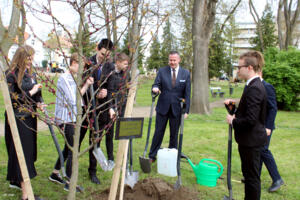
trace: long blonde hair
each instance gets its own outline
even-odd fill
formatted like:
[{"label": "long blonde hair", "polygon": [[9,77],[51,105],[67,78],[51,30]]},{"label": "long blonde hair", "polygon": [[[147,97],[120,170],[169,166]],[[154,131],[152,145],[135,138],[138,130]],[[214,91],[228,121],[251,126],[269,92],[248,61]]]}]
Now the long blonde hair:
[{"label": "long blonde hair", "polygon": [[[27,63],[29,62],[31,58],[30,57],[35,53],[34,49],[31,46],[27,45],[23,45],[25,46],[20,46],[16,51],[16,52],[13,57],[10,67],[10,71],[12,72],[18,71],[17,84],[18,82],[19,88],[22,84],[22,79],[23,79],[26,68]],[[31,67],[28,72],[31,76],[32,71]]]}]

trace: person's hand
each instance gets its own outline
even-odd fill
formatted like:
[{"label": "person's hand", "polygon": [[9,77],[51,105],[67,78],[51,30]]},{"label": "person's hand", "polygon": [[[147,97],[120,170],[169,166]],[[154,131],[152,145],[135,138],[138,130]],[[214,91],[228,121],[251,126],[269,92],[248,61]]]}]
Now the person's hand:
[{"label": "person's hand", "polygon": [[266,128],[267,137],[268,136],[272,135],[271,134],[271,129]]},{"label": "person's hand", "polygon": [[110,119],[112,119],[116,117],[116,113],[115,113],[114,109],[110,108],[109,111]]},{"label": "person's hand", "polygon": [[234,102],[235,104],[235,100],[231,99],[226,99],[224,102],[225,105],[229,105],[231,103],[229,102]]},{"label": "person's hand", "polygon": [[188,113],[185,113],[184,115],[184,119],[187,119],[188,117]]},{"label": "person's hand", "polygon": [[159,93],[160,93],[160,92],[159,88],[155,87],[153,89],[152,87],[152,92],[156,94]]},{"label": "person's hand", "polygon": [[37,107],[43,112],[46,110],[44,108],[48,106],[49,105],[47,105],[43,103],[38,102],[37,105]]},{"label": "person's hand", "polygon": [[99,93],[98,91],[97,98],[102,99],[106,97],[107,95],[107,89],[101,89]]},{"label": "person's hand", "polygon": [[94,84],[94,78],[93,77],[89,77],[86,81],[86,83],[88,86]]},{"label": "person's hand", "polygon": [[31,90],[29,92],[31,96],[37,93],[40,88],[42,88],[42,84],[35,84]]},{"label": "person's hand", "polygon": [[228,124],[232,125],[232,122],[234,118],[235,120],[235,115],[233,115],[227,114],[226,121]]}]

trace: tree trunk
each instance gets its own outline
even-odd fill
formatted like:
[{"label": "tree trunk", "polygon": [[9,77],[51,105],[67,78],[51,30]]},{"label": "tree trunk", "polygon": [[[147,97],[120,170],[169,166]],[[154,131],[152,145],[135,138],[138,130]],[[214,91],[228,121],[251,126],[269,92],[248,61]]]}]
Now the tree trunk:
[{"label": "tree trunk", "polygon": [[280,0],[278,5],[277,16],[278,33],[278,43],[281,51],[284,47],[284,44],[282,32],[283,28],[281,22],[281,16],[280,12],[282,9],[283,4],[283,0]]},{"label": "tree trunk", "polygon": [[113,42],[116,50],[117,48],[118,50],[118,40],[117,27],[118,29],[117,24],[116,10],[116,6],[114,0],[109,1],[111,2],[112,10],[112,28],[113,38]]},{"label": "tree trunk", "polygon": [[20,45],[24,45],[25,41],[24,35],[26,26],[26,14],[24,6],[24,0],[21,0],[20,10],[22,19],[22,23],[19,31],[18,32],[18,44]]},{"label": "tree trunk", "polygon": [[[293,35],[294,29],[297,24],[296,22],[299,16],[300,8],[300,0],[297,0],[297,4],[296,9],[292,10],[292,8],[295,8],[295,5],[293,5],[293,1],[291,0],[290,1],[286,0],[279,0],[278,8],[277,13],[278,33],[278,37],[280,49],[288,49],[288,46],[293,45]],[[284,19],[285,29],[284,38],[281,30],[282,30],[281,18],[282,6],[283,8],[283,15]]]},{"label": "tree trunk", "polygon": [[[80,113],[82,113],[82,108],[81,103],[82,101],[80,91],[78,88],[76,91],[76,100],[77,112],[76,121],[75,132],[73,138],[72,159],[72,175],[70,181],[69,188],[69,192],[67,198],[68,200],[72,200],[76,199],[76,188],[78,180],[79,158],[79,146],[80,132],[82,121],[82,117]],[[84,19],[85,13],[85,7],[81,6],[79,10],[80,20],[78,28],[78,53],[79,55],[83,55],[83,49],[82,42],[84,25],[85,17]],[[79,71],[76,80],[77,85],[80,86],[82,85],[82,78],[84,62],[81,56],[79,56]],[[84,0],[81,0],[80,3],[82,5],[84,4]]]},{"label": "tree trunk", "polygon": [[3,64],[5,69],[3,70],[6,70],[8,66],[7,64],[7,60],[8,52],[11,46],[15,43],[15,39],[18,33],[20,18],[20,10],[19,8],[21,4],[21,0],[16,0],[18,1],[13,1],[13,5],[12,12],[9,25],[7,29],[3,26],[1,16],[0,14],[0,49],[1,61]]},{"label": "tree trunk", "polygon": [[216,10],[216,6],[217,0],[194,0],[192,32],[193,36],[193,53],[194,55],[192,84],[193,90],[191,109],[192,113],[206,114],[210,114],[209,99],[209,91],[208,68],[208,47],[211,36],[214,23],[215,19]]}]

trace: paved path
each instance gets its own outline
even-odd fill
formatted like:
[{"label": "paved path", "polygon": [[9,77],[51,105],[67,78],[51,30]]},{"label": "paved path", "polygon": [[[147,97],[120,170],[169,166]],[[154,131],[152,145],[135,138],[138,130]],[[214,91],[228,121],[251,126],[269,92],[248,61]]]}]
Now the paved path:
[{"label": "paved path", "polygon": [[[146,106],[144,107],[134,107],[133,112],[133,117],[149,117],[150,113],[150,106]],[[210,107],[212,108],[219,107],[223,107],[224,104],[223,103],[224,99],[223,99],[210,103]],[[38,121],[38,131],[48,130],[48,126],[43,122],[42,121]],[[0,122],[0,136],[3,136],[4,134],[4,122]],[[154,111],[153,116],[155,116],[156,115],[155,108]],[[240,99],[235,99],[236,102],[240,101],[238,100]]]}]

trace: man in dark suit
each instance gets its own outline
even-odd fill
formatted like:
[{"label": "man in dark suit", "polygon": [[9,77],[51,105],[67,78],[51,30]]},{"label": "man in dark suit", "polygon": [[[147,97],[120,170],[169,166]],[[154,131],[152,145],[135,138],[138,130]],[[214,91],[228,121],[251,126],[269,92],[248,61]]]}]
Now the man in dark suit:
[{"label": "man in dark suit", "polygon": [[[278,169],[274,158],[270,150],[269,151],[269,146],[271,138],[272,133],[275,128],[275,120],[277,112],[277,108],[276,93],[274,88],[273,85],[267,82],[262,79],[262,80],[262,82],[266,90],[267,94],[267,113],[266,117],[265,124],[267,135],[268,138],[267,143],[263,148],[261,152],[261,156],[260,171],[261,173],[262,168],[262,164],[264,163],[271,177],[273,182],[271,186],[268,191],[270,192],[274,192],[278,190],[284,183],[278,171]],[[259,73],[259,74],[261,78],[262,78],[262,72]]]},{"label": "man in dark suit", "polygon": [[[113,70],[114,68],[112,64],[108,62],[111,52],[113,48],[113,44],[111,40],[107,39],[102,39],[99,43],[97,47],[97,53],[89,59],[90,65],[86,66],[86,74],[91,74],[95,81],[93,85],[95,93],[96,91],[97,93],[96,97],[97,101],[97,105],[101,105],[102,103],[106,101],[107,94],[107,90],[106,85],[108,84],[103,83],[101,78],[105,73],[105,75],[109,74],[110,70]],[[88,170],[91,181],[96,184],[100,184],[100,181],[96,175],[97,161],[93,154],[93,149],[89,149],[89,166]],[[99,118],[99,127],[101,131],[107,122],[108,116],[108,112],[103,112]],[[82,124],[81,132],[80,137],[80,144],[84,138],[86,133],[89,126],[87,118]],[[88,90],[84,96],[85,106],[89,105],[91,97]],[[91,144],[92,135],[92,131],[90,131],[89,138],[89,144]],[[85,114],[86,108],[82,109]],[[101,111],[97,110],[97,114]],[[102,106],[101,110],[104,109]]]},{"label": "man in dark suit", "polygon": [[[259,169],[260,167],[261,153],[262,147],[267,143],[267,136],[265,128],[267,97],[265,89],[257,73],[262,70],[259,61],[263,59],[262,54],[256,51],[255,51],[242,54],[239,59],[238,74],[239,77],[247,81],[245,88],[235,115],[227,115],[227,123],[232,124],[235,132],[235,139],[238,144],[238,148],[241,160],[241,166],[243,175],[245,179],[245,200],[260,200],[261,186]],[[226,100],[224,104],[229,104],[230,100]]]},{"label": "man in dark suit", "polygon": [[155,161],[157,153],[161,145],[164,135],[166,127],[168,120],[169,120],[170,133],[169,148],[177,148],[178,138],[178,132],[180,124],[181,118],[180,119],[181,114],[180,99],[185,99],[186,105],[186,109],[185,118],[187,118],[189,112],[190,100],[191,85],[190,78],[190,74],[188,70],[184,69],[179,66],[180,60],[180,56],[177,51],[173,51],[169,53],[169,66],[164,67],[159,69],[157,76],[154,83],[152,87],[152,92],[156,93],[160,93],[156,108],[156,117],[155,132],[153,137],[149,155],[150,161],[151,163]]}]

